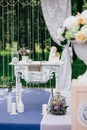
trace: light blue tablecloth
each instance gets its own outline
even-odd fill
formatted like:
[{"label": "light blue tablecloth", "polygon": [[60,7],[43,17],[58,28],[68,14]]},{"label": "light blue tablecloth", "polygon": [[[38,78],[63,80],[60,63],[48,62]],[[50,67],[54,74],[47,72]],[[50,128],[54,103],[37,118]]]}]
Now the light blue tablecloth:
[{"label": "light blue tablecloth", "polygon": [[[42,104],[47,103],[50,95],[50,92],[43,89],[24,89],[22,93],[22,97],[25,108],[24,113],[19,113],[16,115],[10,115],[7,111],[7,90],[5,89],[0,89],[0,130],[40,130],[40,123],[42,119]],[[13,98],[14,101],[15,99],[15,92],[12,92]]]}]

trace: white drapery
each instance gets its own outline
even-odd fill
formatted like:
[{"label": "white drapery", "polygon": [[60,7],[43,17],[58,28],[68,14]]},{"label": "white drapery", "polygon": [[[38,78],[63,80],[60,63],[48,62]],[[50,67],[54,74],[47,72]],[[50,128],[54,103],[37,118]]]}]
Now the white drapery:
[{"label": "white drapery", "polygon": [[[71,15],[71,0],[41,0],[42,9],[44,18],[50,34],[53,40],[59,45],[61,45],[61,44],[57,36],[57,31],[60,26],[62,26],[64,19]],[[64,51],[63,49],[61,60],[65,61],[64,62],[64,65],[61,66],[59,70],[59,79],[57,91],[69,91],[71,86],[71,58],[70,54],[69,45],[67,46],[65,46]]]},{"label": "white drapery", "polygon": [[64,65],[61,66],[59,70],[59,79],[58,77],[59,81],[58,90],[62,91],[64,93],[68,91],[70,91],[71,85],[71,78],[72,70],[71,66],[72,58],[72,48],[68,46],[70,45],[68,43],[62,53],[61,60],[64,61]]},{"label": "white drapery", "polygon": [[61,26],[62,26],[64,19],[71,15],[71,0],[41,0],[41,4],[44,18],[50,34],[54,41],[58,44],[60,44],[60,43],[57,36],[57,29]]}]

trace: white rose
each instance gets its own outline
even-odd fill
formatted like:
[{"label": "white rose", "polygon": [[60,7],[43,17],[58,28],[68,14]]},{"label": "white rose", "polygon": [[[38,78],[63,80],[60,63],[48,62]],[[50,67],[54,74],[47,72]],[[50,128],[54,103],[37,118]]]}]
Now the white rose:
[{"label": "white rose", "polygon": [[81,30],[87,29],[87,25],[83,25],[85,26],[82,26]]},{"label": "white rose", "polygon": [[86,38],[87,36],[87,25],[84,25],[81,29],[81,30],[85,36]]},{"label": "white rose", "polygon": [[82,16],[87,18],[87,10],[85,10],[82,12]]},{"label": "white rose", "polygon": [[82,32],[85,36],[87,39],[87,29],[85,27],[82,31],[81,29]]},{"label": "white rose", "polygon": [[64,41],[64,39],[62,35],[64,32],[64,28],[62,28],[60,27],[57,31],[58,40],[59,39],[62,41]]},{"label": "white rose", "polygon": [[66,18],[63,24],[63,27],[67,27],[69,29],[73,26],[75,26],[77,24],[76,19],[76,17],[75,16],[71,16],[67,18]]},{"label": "white rose", "polygon": [[85,24],[87,24],[87,10],[85,10],[82,12],[82,16],[85,20]]}]

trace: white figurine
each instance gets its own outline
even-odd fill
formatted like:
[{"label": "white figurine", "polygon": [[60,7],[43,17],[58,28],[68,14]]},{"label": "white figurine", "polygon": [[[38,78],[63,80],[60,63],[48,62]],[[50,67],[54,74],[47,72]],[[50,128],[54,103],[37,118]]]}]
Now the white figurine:
[{"label": "white figurine", "polygon": [[61,55],[57,52],[57,48],[54,46],[52,46],[50,50],[49,59],[49,61],[53,61],[51,62],[58,61],[60,56]]}]

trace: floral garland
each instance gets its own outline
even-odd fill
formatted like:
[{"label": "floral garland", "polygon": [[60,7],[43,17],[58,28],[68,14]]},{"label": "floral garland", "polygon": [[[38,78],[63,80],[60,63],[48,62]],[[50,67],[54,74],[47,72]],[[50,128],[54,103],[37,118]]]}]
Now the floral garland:
[{"label": "floral garland", "polygon": [[59,28],[57,32],[58,36],[58,38],[61,42],[61,45],[66,45],[68,40],[76,40],[76,42],[80,44],[86,42],[87,40],[87,10],[85,10],[81,13],[79,13],[75,16],[71,16],[65,19],[64,23],[63,21],[63,26]]}]

